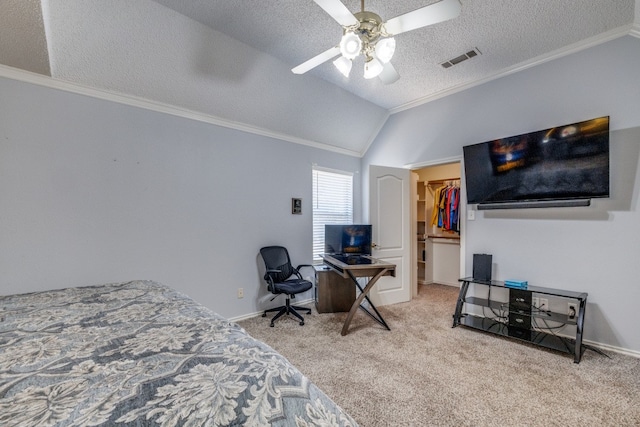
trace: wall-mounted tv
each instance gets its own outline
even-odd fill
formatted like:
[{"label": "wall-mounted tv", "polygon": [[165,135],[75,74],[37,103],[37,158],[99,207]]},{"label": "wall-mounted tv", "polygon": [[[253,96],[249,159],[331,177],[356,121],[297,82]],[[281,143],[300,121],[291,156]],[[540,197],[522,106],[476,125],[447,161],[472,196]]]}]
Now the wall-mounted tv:
[{"label": "wall-mounted tv", "polygon": [[463,147],[467,196],[467,204],[478,204],[478,209],[489,209],[558,206],[589,206],[591,198],[609,197],[609,117],[605,116],[585,121],[515,136],[493,140]]},{"label": "wall-mounted tv", "polygon": [[344,255],[371,255],[371,233],[372,229],[371,225],[362,224],[328,225],[325,225],[325,248],[324,252],[327,254]]}]

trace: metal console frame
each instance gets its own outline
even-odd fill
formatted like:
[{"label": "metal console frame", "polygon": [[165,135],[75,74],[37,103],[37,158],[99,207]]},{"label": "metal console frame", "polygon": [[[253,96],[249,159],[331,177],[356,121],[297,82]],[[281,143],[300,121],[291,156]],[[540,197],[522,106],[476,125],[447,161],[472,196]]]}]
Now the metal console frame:
[{"label": "metal console frame", "polygon": [[[574,355],[574,362],[579,364],[584,348],[594,349],[603,355],[600,351],[582,344],[584,329],[584,319],[588,294],[583,292],[577,292],[533,286],[529,286],[522,291],[570,299],[578,300],[578,309],[575,320],[576,331],[575,340],[566,342],[570,339],[532,329],[528,330],[531,334],[535,334],[535,339],[523,334],[512,334],[509,330],[510,326],[505,325],[495,321],[488,328],[484,321],[477,321],[463,312],[463,304],[468,304],[491,307],[492,300],[472,297],[466,297],[470,284],[509,289],[503,281],[481,281],[470,278],[463,278],[458,280],[462,282],[453,317],[453,327],[461,325],[523,340],[535,344]],[[575,323],[565,314],[549,312],[546,314],[550,320],[566,324]],[[541,315],[529,314],[534,317]]]}]

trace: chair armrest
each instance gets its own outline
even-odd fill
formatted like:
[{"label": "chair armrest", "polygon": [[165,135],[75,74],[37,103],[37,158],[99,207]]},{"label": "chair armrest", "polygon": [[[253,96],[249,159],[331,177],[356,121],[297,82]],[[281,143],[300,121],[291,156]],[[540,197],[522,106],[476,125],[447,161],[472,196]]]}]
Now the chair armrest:
[{"label": "chair armrest", "polygon": [[[271,285],[269,286],[273,285],[274,281],[272,276],[270,275],[274,273],[279,273],[282,271],[278,269],[267,269],[265,272],[264,279]],[[270,291],[272,290],[270,289],[269,289]]]},{"label": "chair armrest", "polygon": [[[300,269],[304,267],[314,268],[313,267],[315,266],[308,264],[300,264],[295,270],[297,275],[299,279],[303,279],[301,272],[300,274]],[[314,276],[315,274],[315,268],[314,270]]]}]

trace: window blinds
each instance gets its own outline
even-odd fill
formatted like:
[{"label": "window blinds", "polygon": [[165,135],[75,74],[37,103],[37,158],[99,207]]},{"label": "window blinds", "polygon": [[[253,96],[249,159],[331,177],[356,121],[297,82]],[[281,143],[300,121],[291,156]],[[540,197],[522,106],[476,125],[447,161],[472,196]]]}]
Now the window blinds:
[{"label": "window blinds", "polygon": [[353,174],[344,172],[330,171],[314,168],[313,171],[313,262],[317,263],[321,262],[320,254],[324,253],[324,228],[325,224],[351,224],[353,221]]}]

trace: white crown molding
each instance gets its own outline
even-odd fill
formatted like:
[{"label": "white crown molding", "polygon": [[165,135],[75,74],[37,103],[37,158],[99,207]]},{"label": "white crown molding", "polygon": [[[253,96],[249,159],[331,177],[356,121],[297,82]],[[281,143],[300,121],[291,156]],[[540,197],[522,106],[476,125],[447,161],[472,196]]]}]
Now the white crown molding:
[{"label": "white crown molding", "polygon": [[388,113],[393,114],[413,108],[480,85],[536,66],[604,43],[611,40],[627,35],[632,35],[639,37],[640,26],[636,24],[630,24],[598,35],[573,44],[513,66],[480,80],[469,83],[456,86],[416,100],[400,106],[390,109]]},{"label": "white crown molding", "polygon": [[[179,107],[130,95],[121,94],[102,89],[98,89],[11,67],[0,64],[0,77],[3,77],[104,100],[171,115],[275,139],[354,157],[362,158],[371,146],[391,115],[480,85],[567,55],[589,48],[626,35],[640,38],[640,23],[634,23],[596,36],[514,66],[480,80],[447,89],[388,110],[386,115],[372,133],[367,143],[360,152],[353,151],[323,143],[276,132]],[[404,166],[408,168],[424,166],[429,166],[417,164]]]},{"label": "white crown molding", "polygon": [[121,94],[102,89],[94,88],[11,67],[0,64],[0,76],[10,79],[77,94],[108,101],[184,118],[257,135],[298,144],[359,158],[363,156],[358,152],[280,133],[242,123],[236,122],[172,105],[133,96]]},{"label": "white crown molding", "polygon": [[451,157],[423,162],[407,164],[404,165],[403,168],[412,170],[415,169],[420,169],[425,167],[441,165],[452,163],[461,162],[463,158],[460,156],[455,156]]}]

